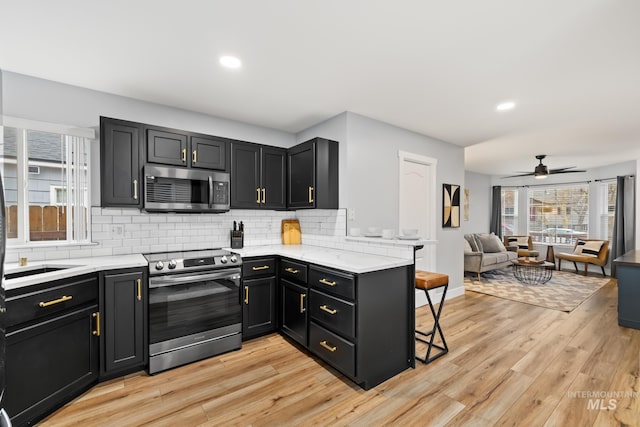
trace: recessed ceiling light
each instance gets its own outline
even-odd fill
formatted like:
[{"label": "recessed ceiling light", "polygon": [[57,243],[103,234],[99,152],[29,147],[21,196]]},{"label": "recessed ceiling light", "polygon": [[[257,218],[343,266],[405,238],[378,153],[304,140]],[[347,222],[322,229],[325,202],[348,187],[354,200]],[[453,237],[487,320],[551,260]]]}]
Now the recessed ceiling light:
[{"label": "recessed ceiling light", "polygon": [[507,111],[513,109],[515,106],[515,102],[509,101],[505,102],[503,102],[497,105],[496,108],[497,111]]},{"label": "recessed ceiling light", "polygon": [[234,69],[240,68],[242,64],[239,58],[232,56],[221,56],[219,60],[219,63],[223,66],[227,68]]}]

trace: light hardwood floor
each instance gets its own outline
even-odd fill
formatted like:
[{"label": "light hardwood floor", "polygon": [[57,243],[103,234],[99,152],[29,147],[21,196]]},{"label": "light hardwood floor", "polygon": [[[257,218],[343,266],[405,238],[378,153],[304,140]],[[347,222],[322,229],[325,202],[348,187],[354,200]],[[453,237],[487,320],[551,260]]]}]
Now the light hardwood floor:
[{"label": "light hardwood floor", "polygon": [[[355,425],[367,426],[390,425],[430,425],[473,426],[497,425],[528,426],[640,426],[640,331],[618,327],[617,322],[617,286],[612,280],[572,313],[565,313],[470,292],[445,303],[442,324],[450,349],[449,354],[428,365],[420,364],[366,392],[275,334],[246,342],[241,350],[165,372],[152,377],[142,372],[98,385],[42,422],[41,426],[139,426],[201,426],[236,425],[269,426],[308,425]],[[428,309],[422,306],[417,312],[417,323],[426,330],[430,324]],[[608,392],[603,401],[587,394]]]}]

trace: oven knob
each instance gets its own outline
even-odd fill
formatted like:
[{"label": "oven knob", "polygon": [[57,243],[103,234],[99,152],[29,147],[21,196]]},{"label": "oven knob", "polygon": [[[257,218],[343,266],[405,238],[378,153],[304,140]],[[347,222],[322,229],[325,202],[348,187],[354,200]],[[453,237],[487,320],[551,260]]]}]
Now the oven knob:
[{"label": "oven knob", "polygon": [[232,263],[236,263],[237,261],[237,257],[234,255],[233,254],[230,258],[230,260]]},{"label": "oven knob", "polygon": [[176,260],[174,259],[173,259],[169,261],[168,268],[172,270],[176,268],[177,264]]},{"label": "oven knob", "polygon": [[226,264],[227,262],[227,258],[226,256],[222,256],[220,260],[220,261],[222,264]]},{"label": "oven knob", "polygon": [[158,270],[162,270],[164,267],[164,265],[162,261],[158,261],[155,265],[155,269]]}]

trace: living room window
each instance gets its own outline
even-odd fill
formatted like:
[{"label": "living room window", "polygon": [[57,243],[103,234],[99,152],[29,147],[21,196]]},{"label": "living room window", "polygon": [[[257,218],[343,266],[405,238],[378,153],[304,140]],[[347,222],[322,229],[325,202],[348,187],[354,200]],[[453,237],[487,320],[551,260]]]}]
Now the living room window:
[{"label": "living room window", "polygon": [[534,242],[573,245],[579,238],[587,238],[589,234],[589,187],[587,183],[533,188],[528,189],[529,208],[528,221],[528,230]]},{"label": "living room window", "polygon": [[502,236],[514,235],[518,234],[518,188],[503,188],[501,191],[501,200],[502,211],[501,215],[502,231]]},{"label": "living room window", "polygon": [[[2,128],[2,137],[0,144],[0,165],[5,193],[7,244],[12,245],[22,245],[45,241],[84,242],[89,241],[90,231],[89,158],[90,138],[75,134],[73,129],[63,126],[14,119],[15,126],[6,126]],[[75,129],[76,133],[82,134],[83,130]]]},{"label": "living room window", "polygon": [[613,230],[615,210],[617,190],[617,181],[609,181],[607,182],[601,182],[599,207],[600,215],[600,238],[604,240],[611,240],[613,234]]}]

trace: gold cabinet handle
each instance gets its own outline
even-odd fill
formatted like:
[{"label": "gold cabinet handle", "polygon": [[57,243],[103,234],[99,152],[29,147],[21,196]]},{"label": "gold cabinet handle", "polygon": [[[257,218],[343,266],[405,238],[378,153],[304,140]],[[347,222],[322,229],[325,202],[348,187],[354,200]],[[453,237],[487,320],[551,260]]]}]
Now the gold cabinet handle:
[{"label": "gold cabinet handle", "polygon": [[262,188],[262,202],[263,204],[266,203],[266,189],[264,188]]},{"label": "gold cabinet handle", "polygon": [[303,293],[301,294],[300,295],[300,313],[304,313],[305,311],[304,300],[306,296],[307,295]]},{"label": "gold cabinet handle", "polygon": [[336,286],[337,283],[335,282],[329,281],[325,278],[319,280],[320,283],[330,286]]},{"label": "gold cabinet handle", "polygon": [[263,265],[265,266],[261,266],[255,267],[257,266],[252,267],[252,270],[255,271],[266,270],[270,268],[268,265]]},{"label": "gold cabinet handle", "polygon": [[313,197],[313,192],[314,188],[311,186],[309,186],[308,189],[308,197],[309,203],[313,203],[314,202]]},{"label": "gold cabinet handle", "polygon": [[141,283],[141,279],[137,279],[137,298],[140,302],[142,298]]},{"label": "gold cabinet handle", "polygon": [[335,315],[337,312],[338,311],[334,309],[330,309],[327,305],[324,305],[320,306],[320,308],[321,310],[326,312],[332,315]]},{"label": "gold cabinet handle", "polygon": [[96,329],[92,332],[94,336],[100,336],[100,313],[98,312],[94,312],[92,315],[92,317],[96,319]]},{"label": "gold cabinet handle", "polygon": [[192,163],[196,163],[197,161],[197,150],[194,150],[192,153]]},{"label": "gold cabinet handle", "polygon": [[244,287],[245,293],[245,297],[244,302],[247,306],[249,303],[249,287],[247,286]]},{"label": "gold cabinet handle", "polygon": [[71,300],[74,297],[70,296],[66,296],[66,295],[54,300],[43,302],[38,303],[39,307],[46,307]]},{"label": "gold cabinet handle", "polygon": [[289,267],[285,269],[285,271],[293,274],[297,274],[299,271],[299,270],[294,269],[290,267]]},{"label": "gold cabinet handle", "polygon": [[335,352],[337,349],[337,347],[329,345],[326,340],[324,340],[319,343],[322,347],[323,347],[331,352]]},{"label": "gold cabinet handle", "polygon": [[182,151],[182,159],[181,157],[182,162],[186,162],[186,148],[183,148]]},{"label": "gold cabinet handle", "polygon": [[258,188],[256,189],[257,193],[257,198],[256,203],[258,203],[258,205],[261,201],[260,195],[261,196],[260,188]]},{"label": "gold cabinet handle", "polygon": [[138,180],[136,179],[134,179],[133,184],[134,190],[134,194],[133,196],[134,200],[138,200]]}]

